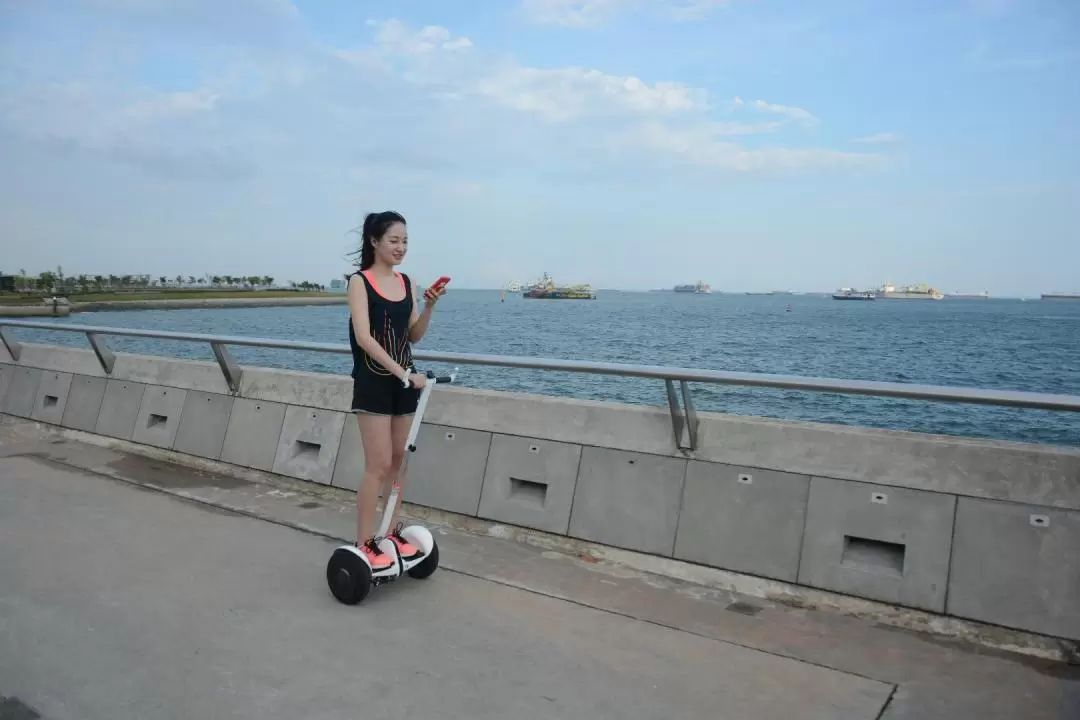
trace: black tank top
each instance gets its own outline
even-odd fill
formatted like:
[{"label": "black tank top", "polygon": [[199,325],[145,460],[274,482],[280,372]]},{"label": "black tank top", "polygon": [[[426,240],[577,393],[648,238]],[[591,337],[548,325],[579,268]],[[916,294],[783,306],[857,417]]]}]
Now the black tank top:
[{"label": "black tank top", "polygon": [[[409,341],[409,324],[413,307],[412,287],[408,276],[402,273],[395,273],[404,285],[405,293],[404,298],[398,301],[389,300],[379,293],[365,272],[355,272],[364,284],[367,297],[369,327],[372,335],[384,350],[402,367],[408,369],[412,367],[411,345]],[[353,360],[352,378],[372,377],[396,377],[360,347],[357,341],[350,313],[349,324],[349,337]]]}]

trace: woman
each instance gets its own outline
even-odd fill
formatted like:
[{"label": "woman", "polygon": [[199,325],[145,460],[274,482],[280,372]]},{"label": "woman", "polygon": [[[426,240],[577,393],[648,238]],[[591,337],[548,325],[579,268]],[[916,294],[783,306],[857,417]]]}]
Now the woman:
[{"label": "woman", "polygon": [[[424,312],[418,312],[416,305],[417,286],[405,275],[394,270],[405,258],[408,241],[405,219],[398,213],[387,211],[367,214],[362,231],[359,271],[348,276],[348,296],[350,312],[349,335],[354,364],[352,412],[357,414],[365,458],[365,468],[358,496],[358,524],[357,547],[365,553],[374,571],[389,567],[394,561],[380,550],[374,536],[376,503],[380,486],[390,488],[403,460],[405,444],[421,390],[427,381],[424,375],[413,372],[411,346],[425,335],[437,300],[446,290],[441,287],[424,291]],[[404,558],[414,557],[420,552],[400,535],[398,524],[388,535]],[[400,494],[393,519],[397,518],[401,500]]]}]

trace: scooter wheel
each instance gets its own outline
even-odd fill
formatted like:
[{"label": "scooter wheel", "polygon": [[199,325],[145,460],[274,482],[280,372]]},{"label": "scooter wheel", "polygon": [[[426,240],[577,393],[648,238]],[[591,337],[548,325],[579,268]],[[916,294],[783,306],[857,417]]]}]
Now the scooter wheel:
[{"label": "scooter wheel", "polygon": [[367,595],[371,588],[372,576],[371,569],[356,553],[344,548],[337,548],[328,562],[326,573],[329,586],[334,597],[340,602],[347,605],[355,605],[362,601]]},{"label": "scooter wheel", "polygon": [[433,537],[431,550],[425,559],[407,571],[408,575],[415,579],[424,579],[430,576],[437,569],[439,561],[439,551],[438,546]]}]

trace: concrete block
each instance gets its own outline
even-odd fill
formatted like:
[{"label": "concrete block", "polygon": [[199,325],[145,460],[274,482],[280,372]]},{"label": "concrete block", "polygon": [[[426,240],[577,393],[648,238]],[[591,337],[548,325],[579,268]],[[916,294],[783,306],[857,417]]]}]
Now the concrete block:
[{"label": "concrete block", "polygon": [[350,410],[353,382],[350,376],[250,367],[244,367],[239,394],[245,398],[276,401],[291,405],[346,412]]},{"label": "concrete block", "polygon": [[134,429],[132,440],[137,443],[172,449],[175,440],[182,411],[188,391],[170,387],[148,385],[145,389],[141,406]]},{"label": "concrete block", "polygon": [[122,353],[117,355],[111,377],[152,385],[223,394],[230,394],[230,390],[218,364],[214,361],[190,360],[159,356]]},{"label": "concrete block", "polygon": [[286,411],[286,407],[283,403],[236,398],[231,411],[220,459],[231,464],[270,472],[273,468]]},{"label": "concrete block", "polygon": [[105,393],[107,381],[103,378],[80,375],[74,375],[71,381],[71,385],[62,419],[60,424],[65,427],[91,433],[94,433]]},{"label": "concrete block", "polygon": [[613,546],[670,557],[674,547],[687,461],[639,453],[584,446],[582,450],[568,534],[574,537]]},{"label": "concrete block", "polygon": [[430,424],[421,424],[417,440],[417,448],[409,464],[405,497],[408,502],[470,516],[476,516],[484,483],[484,476],[492,437],[490,433]]},{"label": "concrete block", "polygon": [[72,381],[72,375],[64,372],[50,371],[43,371],[40,380],[31,417],[35,420],[60,426],[69,396]]},{"label": "concrete block", "polygon": [[290,405],[286,411],[273,466],[273,473],[330,485],[347,414],[339,412]]},{"label": "concrete block", "polygon": [[[74,375],[83,375],[95,377],[104,377],[105,373],[95,353],[90,349],[32,343],[23,343],[21,356],[19,364],[40,369],[68,373]],[[104,341],[109,342],[107,335]]]},{"label": "concrete block", "polygon": [[[0,363],[0,411],[2,411],[4,399],[14,373],[14,365]],[[0,349],[4,346],[0,343]]]},{"label": "concrete block", "polygon": [[944,611],[951,539],[956,498],[951,495],[826,478],[812,477],[810,483],[806,521],[798,580],[801,584],[940,613]]},{"label": "concrete block", "polygon": [[331,481],[332,486],[354,490],[358,490],[361,482],[364,469],[365,457],[362,439],[355,416],[350,415],[345,422]]},{"label": "concrete block", "polygon": [[582,446],[558,442],[522,437],[493,434],[478,511],[479,517],[565,535],[568,528]]},{"label": "concrete block", "polygon": [[2,412],[18,417],[30,418],[33,412],[37,393],[42,373],[40,369],[18,366],[14,366],[6,393],[3,400]]},{"label": "concrete block", "polygon": [[137,382],[110,379],[107,382],[95,430],[97,434],[131,441],[135,428],[135,424],[138,417],[146,385]]},{"label": "concrete block", "polygon": [[959,498],[957,507],[948,590],[947,612],[952,615],[1043,634],[1080,640],[1080,526],[1080,512],[980,499]]},{"label": "concrete block", "polygon": [[674,556],[682,560],[789,582],[796,582],[797,578],[810,483],[809,476],[691,460],[688,465]]},{"label": "concrete block", "polygon": [[[670,456],[683,457],[675,448],[670,414],[667,409],[654,406],[603,401],[582,400],[549,396],[446,386],[440,386],[431,396],[424,419],[433,424],[497,433],[511,433],[515,435],[579,445],[603,447]],[[664,402],[663,385],[659,383],[656,398],[657,402]],[[530,408],[526,414],[520,410],[524,407]]]},{"label": "concrete block", "polygon": [[173,445],[173,450],[204,458],[219,460],[229,424],[233,401],[232,396],[198,391],[187,391]]}]

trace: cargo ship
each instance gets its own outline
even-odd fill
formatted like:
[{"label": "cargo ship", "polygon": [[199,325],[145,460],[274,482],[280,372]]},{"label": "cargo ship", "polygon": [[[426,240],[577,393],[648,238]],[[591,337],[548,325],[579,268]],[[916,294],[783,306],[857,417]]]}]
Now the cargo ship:
[{"label": "cargo ship", "polygon": [[832,294],[832,298],[836,300],[869,301],[875,300],[875,294],[870,291],[858,291],[852,288],[840,288],[837,292]]},{"label": "cargo ship", "polygon": [[559,287],[555,284],[549,273],[545,272],[540,280],[522,290],[523,298],[542,299],[596,299],[596,295],[589,284]]},{"label": "cargo ship", "polygon": [[673,292],[680,293],[703,294],[710,294],[712,291],[710,285],[699,280],[696,284],[676,285]]},{"label": "cargo ship", "polygon": [[1041,299],[1048,300],[1080,300],[1080,292],[1074,293],[1055,293],[1041,294]]},{"label": "cargo ship", "polygon": [[883,299],[897,299],[940,300],[946,297],[940,291],[924,283],[917,284],[899,287],[894,286],[890,283],[886,283],[875,291],[876,297]]}]

